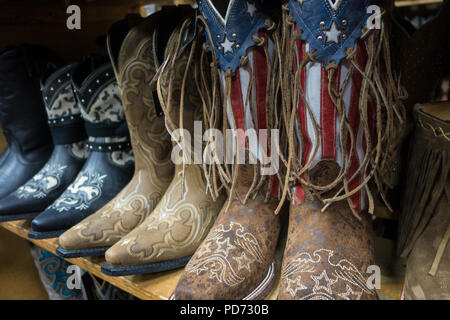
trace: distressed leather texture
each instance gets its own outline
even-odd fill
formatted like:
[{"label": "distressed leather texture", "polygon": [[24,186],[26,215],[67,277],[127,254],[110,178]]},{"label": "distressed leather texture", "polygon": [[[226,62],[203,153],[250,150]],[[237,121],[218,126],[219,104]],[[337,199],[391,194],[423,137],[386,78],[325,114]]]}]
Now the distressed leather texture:
[{"label": "distressed leather texture", "polygon": [[[271,198],[266,201],[264,189],[259,192],[245,203],[241,201],[251,187],[256,170],[255,165],[239,165],[235,192],[224,205],[216,222],[206,238],[187,265],[173,294],[173,300],[203,300],[220,299],[225,300],[262,299],[269,293],[274,283],[274,255],[280,229],[279,217],[274,213],[278,203],[277,199]],[[270,23],[269,19],[260,11],[256,11],[255,2],[237,0],[229,3],[228,15],[221,18],[210,1],[201,1],[200,10],[211,33],[212,39],[205,37],[208,43],[212,40],[220,69],[224,72],[235,72],[241,65],[241,57],[246,55],[248,48],[256,45],[252,37],[262,29],[267,29]]]},{"label": "distressed leather texture", "polygon": [[171,150],[170,136],[166,129],[163,117],[158,117],[155,111],[153,96],[148,84],[155,76],[158,65],[155,59],[155,29],[160,18],[160,13],[150,17],[131,30],[122,44],[118,58],[119,74],[119,83],[133,150],[135,157],[135,170],[134,175],[129,184],[112,200],[94,214],[81,222],[60,236],[59,243],[65,249],[72,250],[111,246],[142,223],[157,206],[173,178],[174,166],[170,158]]},{"label": "distressed leather texture", "polygon": [[[279,217],[274,214],[277,203],[276,199],[272,199],[268,202],[264,202],[264,197],[261,193],[254,199],[250,199],[245,205],[239,199],[233,199],[227,211],[227,202],[219,214],[217,220],[205,240],[187,265],[181,277],[173,294],[174,300],[222,300],[263,299],[270,291],[274,283],[273,271],[274,256],[280,229]],[[253,171],[251,165],[240,165],[237,192],[243,197],[251,184]]]},{"label": "distressed leather texture", "polygon": [[[367,268],[374,264],[374,239],[371,218],[367,213],[362,213],[362,222],[356,219],[345,201],[335,203],[324,212],[321,212],[322,206],[320,201],[309,195],[301,205],[291,205],[287,243],[284,254],[280,288],[278,299],[283,300],[363,300],[376,299],[376,292],[367,285],[368,277]],[[334,160],[322,160],[310,172],[311,179],[315,184],[324,185],[330,183],[339,172],[339,166]]]}]

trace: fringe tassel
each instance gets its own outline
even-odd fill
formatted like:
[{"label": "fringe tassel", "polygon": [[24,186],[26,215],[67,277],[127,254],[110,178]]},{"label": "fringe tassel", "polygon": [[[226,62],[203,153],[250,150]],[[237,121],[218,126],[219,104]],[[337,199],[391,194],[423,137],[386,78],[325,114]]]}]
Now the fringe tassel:
[{"label": "fringe tassel", "polygon": [[[383,22],[380,32],[369,31],[364,35],[362,42],[368,55],[366,66],[359,65],[356,56],[356,50],[348,49],[346,59],[350,66],[349,73],[338,93],[335,87],[338,66],[331,64],[326,68],[329,81],[328,86],[328,94],[337,112],[337,116],[340,120],[339,132],[340,136],[339,146],[343,152],[340,160],[343,165],[337,177],[328,185],[314,185],[308,178],[307,172],[312,168],[312,162],[316,157],[321,136],[320,125],[314,117],[305,95],[305,90],[302,86],[300,79],[302,72],[307,65],[316,62],[314,52],[307,52],[305,58],[295,70],[294,59],[294,48],[301,35],[301,31],[297,31],[288,7],[283,5],[283,19],[281,56],[286,57],[282,62],[281,90],[283,97],[283,110],[282,114],[284,125],[289,142],[289,147],[286,164],[287,168],[283,193],[283,200],[287,193],[287,190],[299,181],[306,191],[320,199],[325,205],[323,210],[327,209],[332,203],[345,200],[349,205],[355,217],[361,219],[354,207],[350,197],[363,190],[367,193],[369,200],[369,212],[373,215],[374,207],[373,196],[368,184],[373,179],[383,199],[389,207],[385,197],[385,186],[390,187],[386,178],[388,171],[392,168],[393,156],[400,143],[406,119],[406,113],[402,101],[405,97],[404,91],[392,71],[390,57],[388,30]],[[364,131],[366,150],[365,156],[356,172],[349,179],[348,175],[353,158],[356,139],[346,115],[348,107],[344,103],[343,96],[351,76],[355,73],[360,73],[362,80],[359,102],[359,111]],[[300,123],[297,108],[300,99],[301,99],[312,121],[316,139],[315,147],[310,158],[306,161],[295,152],[299,146],[302,151],[304,137],[300,137],[299,142],[295,138],[296,132],[295,123]],[[375,141],[371,140],[372,134],[370,130],[368,114],[368,103],[374,104],[375,116]],[[349,190],[349,184],[361,174],[362,182],[355,188]],[[338,192],[331,198],[324,199],[321,195],[336,188],[340,187]]]},{"label": "fringe tassel", "polygon": [[422,233],[432,217],[438,205],[440,199],[448,187],[448,183],[450,176],[450,155],[448,151],[438,149],[434,146],[430,145],[430,141],[423,136],[424,131],[420,128],[412,141],[414,141],[414,146],[410,152],[410,165],[407,172],[408,182],[405,192],[405,196],[403,200],[402,215],[400,223],[401,227],[398,248],[402,257],[407,257],[413,248],[416,241]]},{"label": "fringe tassel", "polygon": [[[198,43],[202,50],[195,66],[196,84],[202,98],[204,115],[205,129],[221,129],[224,135],[229,127],[237,128],[236,121],[236,116],[232,113],[230,124],[227,115],[227,106],[231,100],[231,86],[233,75],[230,70],[223,70],[223,93],[220,89],[221,82],[217,59],[214,50],[209,50],[213,43],[211,33],[205,20],[201,15],[196,18],[199,23],[200,32],[206,31],[207,36],[206,43]],[[261,174],[261,168],[259,164],[254,166],[254,172],[251,184],[243,197],[236,192],[239,174],[239,165],[233,166],[221,163],[217,154],[213,154],[214,160],[212,165],[203,164],[203,171],[212,195],[217,196],[218,190],[225,189],[228,195],[228,207],[233,199],[237,199],[243,203],[257,196],[260,192],[264,192],[266,201],[270,199],[273,185],[273,178]],[[254,34],[253,39],[257,45],[263,49],[266,57],[268,71],[266,99],[266,127],[269,133],[268,141],[270,141],[270,129],[280,129],[280,122],[277,108],[279,96],[278,91],[279,87],[278,83],[280,67],[279,59],[282,58],[276,48],[271,58],[266,38]],[[241,66],[250,74],[250,82],[247,90],[244,94],[244,105],[252,105],[254,98],[254,70],[247,57],[241,57]],[[265,21],[268,26],[267,31],[271,34],[275,47],[279,48],[279,30],[273,21]],[[224,154],[234,154],[234,164],[242,155],[243,150],[240,144],[239,137],[235,136],[235,150],[223,150]],[[209,142],[213,150],[218,150],[214,141]],[[279,150],[271,150],[280,154],[284,151],[280,147]],[[245,146],[245,153],[250,154]],[[277,175],[281,182],[282,175]],[[199,36],[197,41],[201,41]]]}]

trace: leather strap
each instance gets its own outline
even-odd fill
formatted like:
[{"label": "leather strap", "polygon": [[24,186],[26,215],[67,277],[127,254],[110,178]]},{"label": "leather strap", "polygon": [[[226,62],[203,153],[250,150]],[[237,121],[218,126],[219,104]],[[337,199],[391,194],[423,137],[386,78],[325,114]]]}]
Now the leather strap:
[{"label": "leather strap", "polygon": [[48,120],[48,122],[54,145],[62,145],[69,144],[81,141],[87,138],[86,132],[84,129],[84,122],[82,116],[78,114],[79,115],[74,115],[51,120]]},{"label": "leather strap", "polygon": [[131,144],[129,140],[122,142],[106,143],[92,142],[88,142],[86,145],[88,149],[88,150],[100,152],[106,152],[121,151],[128,150],[131,148]]}]

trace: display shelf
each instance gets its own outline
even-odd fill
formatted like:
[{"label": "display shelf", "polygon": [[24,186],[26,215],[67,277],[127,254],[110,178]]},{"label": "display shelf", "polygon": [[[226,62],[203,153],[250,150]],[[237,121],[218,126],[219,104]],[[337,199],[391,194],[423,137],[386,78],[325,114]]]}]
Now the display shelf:
[{"label": "display shelf", "polygon": [[[155,274],[153,275],[143,275],[120,277],[110,277],[101,273],[101,265],[105,262],[104,258],[95,257],[97,258],[88,258],[66,259],[69,263],[76,265],[97,277],[108,282],[140,299],[149,300],[168,300],[170,297],[182,273],[182,269],[174,271]],[[393,241],[380,238],[376,238],[375,242],[376,262],[381,268],[382,272],[382,288],[378,291],[378,295],[381,300],[395,300],[400,299],[401,290],[403,285],[404,272],[404,268],[398,266],[404,264],[403,261],[398,261],[392,262],[392,257],[394,256],[395,246]],[[27,234],[30,230],[30,222],[23,220],[21,221],[0,223],[0,226],[50,252],[54,253],[58,245],[57,238],[45,240],[37,240],[28,238]],[[280,239],[276,254],[277,266],[277,276],[276,283],[273,290],[266,299],[269,300],[275,300],[278,295],[279,289],[279,274],[284,248],[286,233]]]},{"label": "display shelf", "polygon": [[[125,291],[141,299],[148,300],[167,300],[171,295],[182,273],[182,269],[174,271],[155,274],[153,275],[143,275],[119,277],[111,277],[104,275],[101,271],[101,265],[105,262],[104,258],[87,258],[65,259],[70,263],[76,265],[97,277],[104,280]],[[33,243],[45,250],[54,253],[58,245],[58,238],[43,240],[30,239],[27,235],[31,228],[29,221],[22,220],[20,221],[0,223],[0,226]],[[276,299],[278,290],[278,280],[277,284],[267,299]]]}]

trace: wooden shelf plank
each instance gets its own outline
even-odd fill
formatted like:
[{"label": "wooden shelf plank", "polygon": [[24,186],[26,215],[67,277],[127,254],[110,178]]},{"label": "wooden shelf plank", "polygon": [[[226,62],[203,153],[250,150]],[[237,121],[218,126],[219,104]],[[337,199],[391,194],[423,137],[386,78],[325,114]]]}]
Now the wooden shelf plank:
[{"label": "wooden shelf plank", "polygon": [[[178,270],[150,275],[141,275],[121,277],[111,277],[104,275],[101,271],[101,265],[105,262],[104,257],[95,257],[91,258],[65,259],[70,263],[78,266],[95,276],[106,281],[127,292],[141,299],[148,300],[168,300],[176,286],[183,271],[182,269]],[[378,291],[381,299],[399,299],[402,283],[401,277],[389,274],[391,268],[389,263],[394,255],[388,250],[383,249],[386,245],[376,246],[377,262],[382,268],[383,278],[383,282],[382,289]],[[31,229],[29,221],[22,220],[13,222],[0,223],[0,226],[50,252],[54,253],[58,245],[58,239],[37,240],[28,238],[28,233]],[[273,290],[266,299],[273,300],[277,298],[279,290],[280,272],[282,258],[287,235],[283,233],[280,239],[276,253],[277,267],[277,276],[276,283]],[[387,208],[381,205],[376,205],[375,215],[380,218],[389,219],[397,219],[397,214],[390,213]],[[380,239],[376,238],[376,243],[380,243]]]},{"label": "wooden shelf plank", "polygon": [[[182,269],[174,271],[155,274],[153,275],[141,275],[121,277],[111,277],[104,275],[101,271],[101,265],[105,262],[104,258],[94,257],[96,258],[87,258],[65,259],[70,263],[78,266],[99,278],[104,280],[125,291],[141,299],[148,300],[165,300],[169,299],[182,273]],[[30,239],[27,235],[31,228],[29,221],[22,220],[20,221],[0,223],[0,226],[27,240],[32,242],[43,249],[50,252],[54,253],[58,245],[58,238],[43,240]],[[276,299],[278,292],[278,279],[277,284],[272,292],[267,299]]]},{"label": "wooden shelf plank", "polygon": [[[101,265],[105,262],[104,258],[94,257],[96,258],[87,258],[65,259],[70,263],[78,266],[99,278],[104,280],[129,293],[141,299],[152,300],[167,300],[170,296],[174,289],[183,270],[162,273],[154,275],[146,275],[119,277],[111,277],[104,275],[101,271]],[[30,229],[29,221],[21,221],[1,223],[0,225],[6,229],[48,251],[54,253],[58,245],[58,239],[37,240],[28,238],[27,234]]]}]

